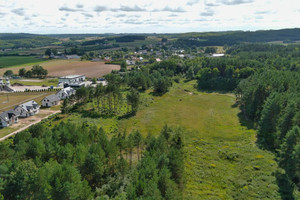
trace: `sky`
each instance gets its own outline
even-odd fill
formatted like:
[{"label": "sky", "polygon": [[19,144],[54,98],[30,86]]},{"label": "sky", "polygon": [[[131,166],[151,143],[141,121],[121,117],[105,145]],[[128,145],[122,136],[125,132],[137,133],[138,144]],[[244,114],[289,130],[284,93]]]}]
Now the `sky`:
[{"label": "sky", "polygon": [[300,0],[0,0],[0,33],[31,33],[44,34],[67,33],[170,33],[242,30],[247,31],[292,28],[300,28]]}]

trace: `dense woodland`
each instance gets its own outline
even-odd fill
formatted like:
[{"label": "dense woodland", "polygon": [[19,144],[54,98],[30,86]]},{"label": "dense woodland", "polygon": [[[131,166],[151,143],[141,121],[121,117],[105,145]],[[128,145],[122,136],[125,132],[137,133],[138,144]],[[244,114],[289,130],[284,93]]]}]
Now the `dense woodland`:
[{"label": "dense woodland", "polygon": [[181,191],[183,187],[183,152],[182,129],[176,129],[165,126],[157,138],[149,135],[144,139],[137,130],[127,135],[126,132],[112,135],[97,127],[84,124],[61,123],[50,129],[45,121],[44,124],[38,124],[19,134],[10,142],[0,144],[1,154],[1,162],[0,166],[1,174],[0,185],[1,193],[5,199],[181,199]]},{"label": "dense woodland", "polygon": [[275,153],[280,167],[284,169],[285,173],[277,175],[282,182],[282,193],[285,195],[286,199],[291,199],[293,187],[300,189],[300,111],[300,72],[282,71],[277,71],[271,70],[255,74],[247,79],[240,82],[236,90],[237,101],[241,108],[245,118],[256,123],[258,128],[257,142],[261,147],[269,150]]}]

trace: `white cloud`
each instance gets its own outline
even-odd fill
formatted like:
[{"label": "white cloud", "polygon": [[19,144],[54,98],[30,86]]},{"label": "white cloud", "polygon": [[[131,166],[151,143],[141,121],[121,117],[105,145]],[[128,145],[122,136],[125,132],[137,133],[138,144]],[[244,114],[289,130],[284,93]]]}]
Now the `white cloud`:
[{"label": "white cloud", "polygon": [[300,20],[298,20],[300,3],[300,0],[265,0],[261,1],[257,0],[185,0],[181,1],[167,0],[148,0],[146,1],[134,0],[95,1],[91,0],[54,0],[48,1],[26,0],[10,0],[1,2],[0,11],[0,32],[19,32],[42,33],[98,33],[113,32],[117,33],[124,32],[174,32],[207,31],[242,30],[273,29],[296,27],[300,27]]}]

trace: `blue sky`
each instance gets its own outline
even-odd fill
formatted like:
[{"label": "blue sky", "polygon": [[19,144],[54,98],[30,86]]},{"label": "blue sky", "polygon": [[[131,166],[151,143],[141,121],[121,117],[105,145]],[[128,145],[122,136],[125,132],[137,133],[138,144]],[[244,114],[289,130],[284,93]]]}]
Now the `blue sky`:
[{"label": "blue sky", "polygon": [[300,27],[300,0],[213,0],[114,0],[44,0],[0,0],[0,32],[4,32],[49,33],[166,33],[219,31],[234,30],[260,30],[290,28],[295,28]]}]

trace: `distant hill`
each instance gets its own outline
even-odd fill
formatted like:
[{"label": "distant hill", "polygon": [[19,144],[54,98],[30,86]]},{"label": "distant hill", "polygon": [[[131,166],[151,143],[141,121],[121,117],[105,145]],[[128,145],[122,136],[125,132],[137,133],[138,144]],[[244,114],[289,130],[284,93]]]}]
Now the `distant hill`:
[{"label": "distant hill", "polygon": [[264,42],[281,41],[285,43],[291,43],[295,42],[300,41],[300,28],[293,29],[270,30],[254,31],[238,31],[220,32],[198,33],[190,33],[178,34],[177,38],[179,38],[175,44],[178,46],[216,46],[231,45],[248,42],[252,43],[257,42]]},{"label": "distant hill", "polygon": [[251,31],[236,31],[214,32],[195,32],[176,34],[137,34],[115,34],[111,33],[101,34],[41,34],[15,33],[0,33],[0,49],[14,48],[12,49],[21,48],[30,48],[48,46],[58,41],[63,38],[70,38],[70,40],[83,40],[89,37],[94,37],[98,39],[85,43],[82,45],[88,45],[102,43],[102,39],[105,38],[109,40],[114,39],[118,42],[131,42],[135,40],[144,40],[147,36],[151,36],[171,38],[175,39],[174,46],[180,47],[203,46],[215,46],[232,45],[240,43],[250,43],[265,42],[280,41],[286,43],[292,43],[300,41],[300,28],[296,28],[292,29],[271,30]]}]

